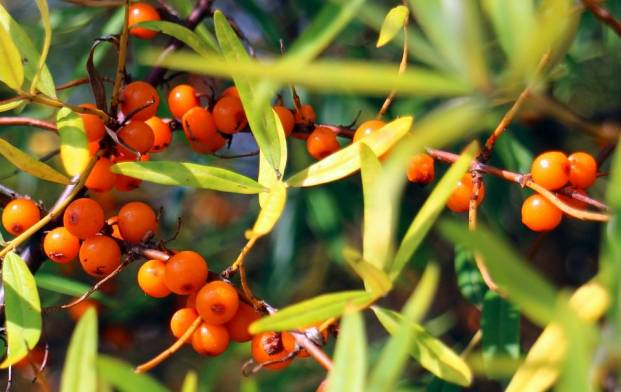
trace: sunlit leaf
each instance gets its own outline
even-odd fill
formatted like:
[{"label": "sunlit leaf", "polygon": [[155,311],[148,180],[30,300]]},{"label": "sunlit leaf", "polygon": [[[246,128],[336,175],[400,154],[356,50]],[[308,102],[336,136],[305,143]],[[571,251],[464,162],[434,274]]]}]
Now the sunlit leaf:
[{"label": "sunlit leaf", "polygon": [[147,391],[160,392],[168,391],[168,389],[147,374],[139,374],[135,372],[130,364],[115,358],[105,355],[99,355],[96,361],[97,365],[97,372],[98,376],[104,379],[117,390],[121,392]]},{"label": "sunlit leaf", "polygon": [[0,24],[0,56],[3,60],[0,64],[0,82],[2,82],[14,90],[18,90],[21,88],[24,78],[24,68],[22,64],[22,59],[20,53],[9,32]]},{"label": "sunlit leaf", "polygon": [[198,376],[196,372],[190,369],[187,373],[182,386],[181,391],[182,392],[197,392],[198,390]]},{"label": "sunlit leaf", "polygon": [[41,73],[45,67],[45,65],[48,54],[52,39],[52,30],[50,22],[49,10],[47,0],[36,0],[37,5],[40,13],[42,22],[44,29],[44,41],[40,56],[37,63],[37,70],[32,79],[30,90],[31,93],[35,93],[38,86]]},{"label": "sunlit leaf", "polygon": [[202,56],[209,57],[219,52],[219,49],[214,37],[211,37],[205,40],[205,36],[200,36],[193,31],[179,24],[166,21],[147,21],[137,24],[140,26],[152,30],[161,32],[177,39]]},{"label": "sunlit leaf", "polygon": [[41,179],[65,185],[69,183],[70,179],[50,166],[34,158],[12,145],[4,139],[0,139],[0,154],[16,167],[25,172]]},{"label": "sunlit leaf", "polygon": [[71,177],[82,173],[87,166],[90,160],[90,156],[88,148],[88,142],[81,117],[68,108],[61,108],[58,112],[56,118],[56,122],[61,141],[60,152],[61,161],[65,170]]},{"label": "sunlit leaf", "polygon": [[246,235],[247,238],[259,237],[269,233],[278,221],[284,209],[287,198],[287,190],[286,185],[282,182],[278,181],[273,184],[270,190],[257,219],[252,229]]},{"label": "sunlit leaf", "polygon": [[284,308],[272,315],[263,318],[255,322],[249,327],[249,331],[254,334],[269,331],[279,331],[295,329],[342,315],[348,305],[355,306],[360,306],[365,304],[372,300],[373,296],[369,293],[365,291],[346,291],[321,295]]},{"label": "sunlit leaf", "polygon": [[96,392],[96,370],[97,348],[97,313],[95,309],[91,307],[80,318],[74,330],[68,347],[63,369],[60,390],[62,392]]},{"label": "sunlit leaf", "polygon": [[534,0],[509,1],[503,0],[482,0],[483,8],[492,22],[497,38],[506,55],[513,61],[518,54],[518,49],[526,38],[534,22]]},{"label": "sunlit leaf", "polygon": [[482,336],[483,355],[485,362],[492,365],[497,358],[511,358],[518,359],[520,352],[520,315],[517,308],[493,291],[488,291],[483,302],[480,322],[481,326]]},{"label": "sunlit leaf", "polygon": [[382,47],[392,40],[405,24],[409,16],[409,11],[407,7],[402,5],[400,5],[391,9],[384,19],[376,45],[378,47]]},{"label": "sunlit leaf", "polygon": [[390,291],[392,287],[392,282],[385,272],[363,259],[359,253],[351,250],[352,249],[346,249],[343,253],[344,257],[348,264],[364,282],[365,289],[376,296],[381,296]]},{"label": "sunlit leaf", "polygon": [[328,374],[328,392],[339,392],[343,391],[354,392],[365,392],[366,364],[366,348],[367,344],[365,335],[363,319],[359,311],[346,311],[340,324],[339,333],[334,354],[334,366]]},{"label": "sunlit leaf", "polygon": [[[275,183],[280,181],[280,179],[284,173],[286,165],[286,159],[281,159],[277,168],[272,167],[266,159],[264,154],[260,150],[259,157],[259,167],[258,182],[270,190]],[[287,157],[287,144],[282,125],[279,119],[276,117],[275,123],[277,128],[277,133],[284,136],[279,138],[279,145],[281,157]],[[265,205],[265,200],[269,197],[270,193],[268,192],[263,192],[259,194],[259,205],[263,208]],[[276,112],[272,110],[273,116],[278,116]]]},{"label": "sunlit leaf", "polygon": [[440,268],[435,262],[429,262],[426,267],[417,285],[408,302],[408,303],[413,309],[409,311],[408,320],[416,322],[421,321],[427,312],[433,301],[436,293],[440,276]]},{"label": "sunlit leaf", "polygon": [[22,100],[11,100],[3,103],[0,103],[0,113],[12,110],[22,105],[26,101]]},{"label": "sunlit leaf", "polygon": [[[91,286],[59,275],[39,272],[35,277],[36,284],[38,288],[70,296],[79,297],[91,289]],[[114,305],[115,301],[100,291],[96,291],[89,297],[106,305]]]},{"label": "sunlit leaf", "polygon": [[0,364],[0,368],[4,369],[16,363],[27,355],[28,351],[34,348],[38,342],[41,335],[42,322],[40,301],[34,278],[25,262],[15,252],[9,252],[5,257],[2,264],[2,280],[4,291],[4,310],[6,317],[6,340],[8,348],[8,355]]},{"label": "sunlit leaf", "polygon": [[186,186],[204,189],[211,189],[226,192],[248,194],[255,194],[267,190],[254,180],[250,178],[226,169],[187,162],[165,161],[154,161],[152,162],[122,162],[116,164],[110,169],[114,172],[147,181],[165,185],[180,186]]}]

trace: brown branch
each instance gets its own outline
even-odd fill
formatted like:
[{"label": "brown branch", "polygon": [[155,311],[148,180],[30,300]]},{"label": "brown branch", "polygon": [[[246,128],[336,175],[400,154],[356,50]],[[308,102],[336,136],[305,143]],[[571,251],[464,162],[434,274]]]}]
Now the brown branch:
[{"label": "brown branch", "polygon": [[64,0],[65,2],[70,3],[76,5],[91,7],[106,7],[108,8],[117,7],[124,4],[124,0]]},{"label": "brown branch", "polygon": [[112,116],[116,116],[117,112],[122,81],[125,74],[125,70],[127,53],[129,29],[128,23],[129,17],[129,0],[125,0],[124,21],[119,43],[118,58],[110,106],[110,112]]},{"label": "brown branch", "polygon": [[582,0],[583,5],[587,9],[599,20],[603,23],[607,25],[614,30],[617,35],[621,37],[621,23],[605,8],[601,6],[599,1],[593,0]]},{"label": "brown branch", "polygon": [[38,128],[50,131],[56,132],[58,131],[57,126],[53,123],[42,120],[26,117],[0,117],[0,126],[29,126]]}]

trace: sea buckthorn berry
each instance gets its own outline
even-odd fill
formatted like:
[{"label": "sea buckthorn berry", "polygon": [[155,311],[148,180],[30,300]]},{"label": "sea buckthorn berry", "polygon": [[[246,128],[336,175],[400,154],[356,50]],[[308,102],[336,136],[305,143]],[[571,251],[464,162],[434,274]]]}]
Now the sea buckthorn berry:
[{"label": "sea buckthorn berry", "polygon": [[299,112],[296,110],[294,114],[295,122],[297,123],[314,124],[316,121],[316,114],[313,107],[309,104],[304,104],[300,106]]},{"label": "sea buckthorn berry", "polygon": [[80,246],[79,239],[68,231],[66,228],[61,226],[54,229],[47,233],[44,239],[43,245],[44,251],[48,258],[55,262],[64,264],[70,262],[78,256]]},{"label": "sea buckthorn berry", "polygon": [[[283,347],[284,347],[286,351],[291,352],[295,351],[297,344],[296,340],[293,334],[288,332],[282,332],[281,335],[283,343]],[[309,357],[310,355],[305,349],[301,348],[300,349],[297,354],[298,357],[303,358]]]},{"label": "sea buckthorn berry", "polygon": [[307,148],[309,155],[318,160],[322,159],[339,150],[340,146],[337,140],[336,135],[332,130],[326,127],[318,127],[308,136],[307,143]]},{"label": "sea buckthorn berry", "polygon": [[124,175],[118,174],[116,180],[114,188],[121,192],[127,192],[132,191],[138,188],[142,184],[142,180],[131,177]]},{"label": "sea buckthorn berry", "polygon": [[21,370],[26,370],[32,368],[31,363],[35,365],[40,368],[46,359],[46,350],[40,346],[36,346],[36,347],[29,351],[26,357],[23,358],[12,366],[16,369]]},{"label": "sea buckthorn berry", "polygon": [[112,347],[117,350],[126,351],[131,348],[134,342],[134,338],[131,332],[127,329],[117,325],[111,325],[104,328],[102,332],[102,337],[104,342],[108,345]]},{"label": "sea buckthorn berry", "polygon": [[69,316],[72,320],[77,322],[88,309],[93,308],[98,313],[101,309],[101,305],[97,302],[91,299],[90,297],[79,302],[75,305],[68,308],[68,312]]},{"label": "sea buckthorn berry", "polygon": [[274,111],[276,112],[281,123],[286,136],[289,136],[294,129],[295,121],[293,113],[287,108],[283,106],[278,105],[273,107]]},{"label": "sea buckthorn berry", "polygon": [[[84,113],[80,113],[80,116],[83,122],[84,128],[87,138],[88,142],[93,142],[101,140],[106,134],[105,126],[103,122],[97,115]],[[96,105],[87,103],[79,105],[80,107],[87,108],[96,109]]]},{"label": "sea buckthorn berry", "polygon": [[148,260],[140,268],[137,275],[138,286],[148,295],[155,298],[163,298],[170,294],[170,291],[164,282],[165,264],[162,260]]},{"label": "sea buckthorn berry", "polygon": [[186,307],[188,307],[194,309],[195,309],[196,305],[196,301],[197,291],[195,291],[187,296],[186,301]]},{"label": "sea buckthorn berry", "polygon": [[113,188],[117,180],[117,175],[110,170],[110,169],[113,164],[108,158],[100,157],[93,167],[85,183],[85,185],[89,190],[97,192],[107,192]]},{"label": "sea buckthorn berry", "polygon": [[104,213],[100,204],[93,200],[88,198],[83,198],[72,201],[66,209],[63,216],[63,223],[65,228],[74,235],[81,239],[85,239],[98,233],[104,225]]},{"label": "sea buckthorn berry", "polygon": [[192,108],[200,106],[200,102],[197,96],[196,91],[192,86],[185,84],[175,86],[169,93],[168,98],[168,105],[169,109],[175,118],[181,119],[186,112]]},{"label": "sea buckthorn berry", "polygon": [[427,154],[422,153],[414,156],[410,159],[407,170],[407,176],[409,181],[413,183],[425,185],[428,184],[434,180],[435,174],[434,159]]},{"label": "sea buckthorn berry", "polygon": [[141,81],[136,81],[125,86],[121,93],[121,111],[126,117],[131,115],[131,120],[141,121],[145,121],[156,114],[160,100],[156,89],[149,83]]},{"label": "sea buckthorn berry", "polygon": [[180,338],[190,327],[194,322],[198,316],[197,312],[193,308],[185,307],[187,308],[182,308],[176,311],[171,318],[170,323],[170,328],[172,333],[175,338]]},{"label": "sea buckthorn berry", "polygon": [[221,132],[228,134],[233,134],[238,132],[244,128],[247,124],[247,120],[241,100],[239,98],[231,96],[226,96],[219,99],[214,106],[212,115],[217,129]]},{"label": "sea buckthorn berry", "polygon": [[550,151],[540,154],[533,162],[531,168],[531,173],[533,181],[549,190],[554,190],[563,187],[569,180],[570,164],[568,158],[564,153],[557,151]]},{"label": "sea buckthorn berry", "polygon": [[100,147],[100,145],[98,141],[88,142],[88,150],[89,156],[93,157],[99,151]]},{"label": "sea buckthorn berry", "polygon": [[152,130],[154,137],[153,145],[149,151],[155,153],[163,151],[171,143],[172,139],[172,132],[168,123],[164,122],[161,118],[154,116],[149,119],[145,122]]},{"label": "sea buckthorn berry", "polygon": [[174,293],[181,295],[187,295],[197,290],[204,285],[208,275],[208,265],[202,256],[195,252],[191,251],[182,251],[171,257],[166,264],[164,280],[167,287]]},{"label": "sea buckthorn berry", "polygon": [[532,230],[538,232],[545,231],[549,231],[557,227],[560,223],[563,216],[563,212],[544,197],[538,194],[536,194],[527,198],[524,202],[521,209],[522,223]]},{"label": "sea buckthorn berry", "polygon": [[196,307],[197,311],[201,317],[206,323],[219,325],[230,321],[235,315],[239,306],[239,298],[237,292],[232,285],[222,281],[213,281],[203,286],[197,294],[196,301]]},{"label": "sea buckthorn berry", "polygon": [[287,367],[291,363],[292,359],[283,360],[291,353],[285,349],[282,340],[281,334],[276,332],[268,332],[260,334],[254,336],[252,340],[251,347],[252,356],[255,362],[259,364],[271,361],[284,360],[282,361],[264,366],[266,369],[277,370]]},{"label": "sea buckthorn berry", "polygon": [[374,120],[369,120],[362,123],[357,129],[354,134],[353,141],[355,142],[361,139],[366,136],[367,136],[381,128],[386,124],[384,121],[373,119]]},{"label": "sea buckthorn berry", "polygon": [[221,93],[220,98],[227,96],[230,96],[240,98],[239,92],[237,88],[235,86],[231,86],[227,88]]},{"label": "sea buckthorn berry", "polygon": [[135,3],[130,5],[128,22],[129,32],[132,36],[143,39],[152,39],[157,33],[157,31],[148,29],[143,27],[132,27],[141,22],[161,20],[159,14],[155,8],[149,4],[145,3]]},{"label": "sea buckthorn berry", "polygon": [[[454,212],[461,213],[469,210],[469,204],[473,193],[474,187],[472,175],[471,173],[466,173],[458,182],[456,187],[447,202],[447,207]],[[485,196],[485,187],[482,181],[477,199],[477,206],[482,202]]]},{"label": "sea buckthorn berry", "polygon": [[570,163],[569,176],[569,182],[576,187],[584,189],[590,187],[595,181],[597,177],[597,162],[590,154],[583,152],[576,152],[568,156],[569,165]]},{"label": "sea buckthorn berry", "polygon": [[41,213],[36,203],[29,199],[18,198],[10,201],[4,208],[2,212],[2,223],[4,227],[11,235],[15,236],[19,235],[39,221],[41,218]]},{"label": "sea buckthorn berry", "polygon": [[[142,121],[132,121],[121,128],[118,132],[119,139],[126,145],[130,147],[137,152],[141,154],[144,154],[150,151],[154,144],[155,135],[153,131],[149,125]],[[131,156],[135,153],[131,151],[120,145],[118,147],[120,155]]]},{"label": "sea buckthorn berry", "polygon": [[114,271],[121,264],[121,252],[119,247],[115,240],[107,236],[101,235],[95,235],[84,240],[79,251],[79,259],[84,271],[90,275],[98,277],[105,276]]},{"label": "sea buckthorn berry", "polygon": [[[581,210],[585,210],[588,206],[586,202],[585,202],[563,194],[557,194],[557,197],[563,202],[571,207]],[[573,192],[580,194],[584,196],[588,196],[585,190],[578,188],[574,189],[573,188]]]},{"label": "sea buckthorn berry", "polygon": [[252,323],[260,318],[260,314],[255,311],[253,307],[240,301],[237,311],[231,320],[226,323],[225,325],[229,333],[230,339],[236,342],[245,342],[252,339],[252,334],[249,333],[248,328]]},{"label": "sea buckthorn berry", "polygon": [[212,356],[216,356],[222,353],[227,349],[230,340],[228,332],[224,326],[218,325],[214,325],[203,322],[195,332],[198,336],[200,343],[200,347],[202,350],[201,354]]},{"label": "sea buckthorn berry", "polygon": [[225,145],[226,141],[217,131],[213,118],[209,111],[200,107],[190,109],[183,117],[182,124],[185,135],[194,150],[201,153],[213,153]]},{"label": "sea buckthorn berry", "polygon": [[155,213],[149,205],[141,202],[128,202],[118,211],[118,225],[120,233],[125,240],[131,243],[138,243],[142,241],[149,232],[155,233],[157,230],[157,218]]}]

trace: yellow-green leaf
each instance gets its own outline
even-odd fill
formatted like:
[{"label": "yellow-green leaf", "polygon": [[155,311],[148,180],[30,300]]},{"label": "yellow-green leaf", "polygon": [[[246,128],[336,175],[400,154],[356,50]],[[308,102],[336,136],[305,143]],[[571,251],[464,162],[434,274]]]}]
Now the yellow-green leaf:
[{"label": "yellow-green leaf", "polygon": [[96,371],[97,347],[97,311],[91,306],[81,317],[72,334],[64,363],[60,388],[60,392],[95,392],[97,376]]},{"label": "yellow-green leaf", "polygon": [[339,333],[334,354],[334,365],[327,376],[328,392],[365,392],[365,384],[367,363],[366,352],[367,343],[365,334],[363,318],[358,310],[354,310],[345,312],[340,325]]},{"label": "yellow-green leaf", "polygon": [[278,221],[284,209],[287,198],[287,186],[282,182],[277,180],[272,186],[253,227],[250,231],[245,234],[248,239],[262,236],[270,232]]},{"label": "yellow-green leaf", "polygon": [[39,80],[41,73],[45,67],[47,57],[51,43],[52,37],[52,33],[49,15],[49,11],[48,7],[47,0],[36,0],[37,5],[40,13],[45,35],[44,36],[44,41],[38,63],[37,70],[32,79],[30,90],[31,93],[35,93],[39,84]]},{"label": "yellow-green leaf", "polygon": [[412,125],[413,118],[409,116],[392,121],[377,131],[313,164],[307,168],[297,173],[287,180],[287,185],[295,187],[304,187],[317,185],[334,181],[340,179],[349,175],[360,169],[360,160],[359,143],[363,140],[376,156],[381,156],[400,139],[407,134]]},{"label": "yellow-green leaf", "polygon": [[3,61],[0,61],[0,82],[2,82],[14,90],[18,90],[21,88],[24,78],[24,69],[20,52],[19,51],[11,36],[4,26],[0,25],[0,57]]},{"label": "yellow-green leaf", "polygon": [[147,374],[139,374],[134,371],[131,365],[121,360],[105,355],[99,355],[96,360],[97,366],[98,376],[102,378],[121,392],[145,391],[152,392],[168,392],[167,388]]},{"label": "yellow-green leaf", "polygon": [[0,113],[3,112],[12,110],[18,107],[24,103],[26,101],[18,99],[16,100],[8,100],[4,103],[0,103]]},{"label": "yellow-green leaf", "polygon": [[34,348],[38,342],[41,335],[42,320],[41,315],[41,307],[37,287],[33,276],[25,262],[15,252],[10,252],[5,256],[2,266],[2,279],[4,290],[4,295],[6,322],[6,330],[8,354],[0,366],[3,369],[16,363],[27,355],[28,351]]},{"label": "yellow-green leaf", "polygon": [[[279,145],[281,157],[285,157],[285,159],[281,159],[277,168],[273,168],[265,158],[265,154],[260,151],[259,158],[259,167],[258,182],[265,187],[269,189],[281,178],[284,173],[286,165],[287,147],[286,139],[284,136],[284,130],[276,112],[272,110],[272,114],[276,119],[275,123],[277,128],[277,132],[279,136]],[[259,194],[259,205],[263,208],[265,205],[265,201],[271,193],[267,192],[263,192]]]},{"label": "yellow-green leaf", "polygon": [[407,7],[402,5],[400,5],[391,9],[385,17],[382,25],[376,46],[378,48],[383,46],[390,42],[403,27],[406,23],[409,16],[409,11]]},{"label": "yellow-green leaf", "polygon": [[82,173],[87,166],[90,160],[90,155],[88,149],[88,143],[84,128],[83,122],[79,115],[75,113],[68,108],[62,108],[57,112],[56,122],[61,141],[60,152],[61,161],[65,170],[71,177]]},{"label": "yellow-green leaf", "polygon": [[197,392],[198,390],[198,376],[196,372],[192,370],[190,370],[186,373],[186,377],[184,379],[183,384],[181,388],[181,392]]},{"label": "yellow-green leaf", "polygon": [[199,54],[205,57],[210,57],[220,51],[214,38],[209,34],[202,36],[187,28],[177,23],[158,20],[160,21],[149,21],[138,23],[139,26],[152,30],[161,32],[177,39]]},{"label": "yellow-green leaf", "polygon": [[345,249],[343,255],[348,264],[364,282],[365,288],[367,291],[377,297],[382,296],[390,291],[392,287],[392,282],[385,272],[363,259],[359,253],[349,249]]},{"label": "yellow-green leaf", "polygon": [[8,161],[21,170],[27,173],[44,180],[65,185],[70,183],[70,179],[50,166],[32,157],[9,143],[3,139],[0,139],[0,155],[4,156]]}]

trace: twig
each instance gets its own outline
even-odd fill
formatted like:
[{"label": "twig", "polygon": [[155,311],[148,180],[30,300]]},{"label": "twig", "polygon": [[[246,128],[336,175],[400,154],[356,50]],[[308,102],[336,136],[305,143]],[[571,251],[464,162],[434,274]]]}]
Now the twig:
[{"label": "twig", "polygon": [[482,338],[482,330],[478,329],[476,333],[475,333],[466,347],[459,356],[463,359],[467,358],[474,348],[481,342]]},{"label": "twig", "polygon": [[212,155],[214,156],[221,159],[233,159],[249,157],[260,155],[258,149],[257,151],[253,151],[251,152],[233,155],[222,155],[215,153]]},{"label": "twig", "polygon": [[74,87],[85,84],[89,84],[89,79],[88,77],[84,77],[82,78],[70,81],[66,83],[56,86],[56,91],[60,91]]},{"label": "twig", "polygon": [[44,129],[49,131],[58,132],[57,126],[53,123],[33,118],[25,117],[0,117],[0,126],[29,126]]},{"label": "twig", "polygon": [[118,59],[110,106],[110,112],[114,117],[117,113],[119,101],[119,96],[121,87],[121,83],[125,74],[125,69],[127,52],[129,29],[128,25],[129,13],[129,0],[126,0],[125,4],[124,21],[119,44],[119,48]]},{"label": "twig", "polygon": [[108,8],[120,6],[124,3],[124,0],[64,0],[65,2],[77,5],[93,7],[104,7]]},{"label": "twig", "polygon": [[613,15],[605,8],[600,5],[599,1],[591,0],[582,0],[583,5],[598,19],[603,23],[607,25],[616,32],[617,35],[621,37],[621,22],[615,19]]}]

